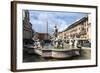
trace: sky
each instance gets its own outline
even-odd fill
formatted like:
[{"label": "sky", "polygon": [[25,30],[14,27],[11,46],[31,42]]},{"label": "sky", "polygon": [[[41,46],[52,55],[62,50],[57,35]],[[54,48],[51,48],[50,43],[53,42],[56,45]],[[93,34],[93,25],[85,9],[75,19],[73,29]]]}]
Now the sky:
[{"label": "sky", "polygon": [[47,23],[48,25],[48,31],[50,34],[54,33],[54,26],[56,25],[58,29],[59,33],[60,32],[64,30],[73,23],[74,23],[84,17],[88,15],[87,13],[72,12],[62,12],[48,11],[39,11],[31,10],[29,11],[30,15],[30,21],[32,24],[32,29],[33,29],[37,32],[42,33],[46,33],[47,31]]}]

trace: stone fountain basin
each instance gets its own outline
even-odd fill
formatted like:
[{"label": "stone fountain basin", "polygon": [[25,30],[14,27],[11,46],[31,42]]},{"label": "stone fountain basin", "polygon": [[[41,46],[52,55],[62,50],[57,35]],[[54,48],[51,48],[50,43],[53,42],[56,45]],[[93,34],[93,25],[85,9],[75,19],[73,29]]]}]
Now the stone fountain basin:
[{"label": "stone fountain basin", "polygon": [[80,55],[80,48],[76,48],[64,49],[49,49],[43,48],[45,49],[41,48],[35,48],[34,50],[36,54],[37,54],[43,57],[47,57],[58,58],[68,58],[73,56]]}]

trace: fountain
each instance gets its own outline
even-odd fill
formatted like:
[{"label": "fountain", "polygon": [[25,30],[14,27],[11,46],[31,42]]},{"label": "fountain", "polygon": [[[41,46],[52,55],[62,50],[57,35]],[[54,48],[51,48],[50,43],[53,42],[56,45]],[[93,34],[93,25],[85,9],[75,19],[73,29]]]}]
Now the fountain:
[{"label": "fountain", "polygon": [[[52,43],[49,43],[49,45],[44,45],[44,46],[43,48],[43,44],[41,48],[41,43],[40,45],[37,41],[38,45],[38,47],[33,50],[39,55],[43,57],[47,57],[58,58],[62,59],[63,58],[68,58],[76,55],[80,55],[79,50],[81,49],[77,47],[78,40],[76,39],[71,39],[70,37],[69,42],[69,44],[67,45],[63,45],[65,44],[64,40],[59,39],[58,36],[58,29],[56,25],[54,28],[54,36],[52,40]],[[68,47],[65,47],[66,46]]]}]

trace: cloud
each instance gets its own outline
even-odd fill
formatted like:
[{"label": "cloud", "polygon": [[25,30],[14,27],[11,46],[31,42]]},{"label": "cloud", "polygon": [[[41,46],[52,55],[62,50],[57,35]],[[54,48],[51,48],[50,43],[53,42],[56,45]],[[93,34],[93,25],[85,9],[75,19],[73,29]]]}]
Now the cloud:
[{"label": "cloud", "polygon": [[32,28],[37,32],[46,33],[47,32],[46,28],[47,30],[47,23],[48,25],[48,31],[49,33],[53,33],[54,31],[54,26],[56,25],[58,29],[58,31],[62,31],[68,27],[70,25],[76,21],[80,19],[85,16],[87,16],[87,13],[83,13],[69,12],[57,12],[43,11],[36,11],[32,10],[28,12],[30,12],[30,21],[32,24]]}]

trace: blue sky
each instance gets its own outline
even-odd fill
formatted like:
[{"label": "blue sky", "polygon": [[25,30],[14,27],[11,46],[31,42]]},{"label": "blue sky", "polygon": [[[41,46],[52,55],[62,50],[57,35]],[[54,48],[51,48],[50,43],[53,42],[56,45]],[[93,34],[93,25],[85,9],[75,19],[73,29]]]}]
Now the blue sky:
[{"label": "blue sky", "polygon": [[48,25],[48,29],[49,27],[48,32],[51,33],[51,35],[54,31],[54,26],[56,25],[58,29],[59,32],[65,30],[68,26],[82,18],[88,15],[86,14],[88,13],[83,13],[69,12],[61,12],[47,11],[37,11],[31,10],[29,11],[30,15],[30,22],[32,23],[32,27],[36,32],[45,33],[47,32],[46,29],[47,23]]}]

